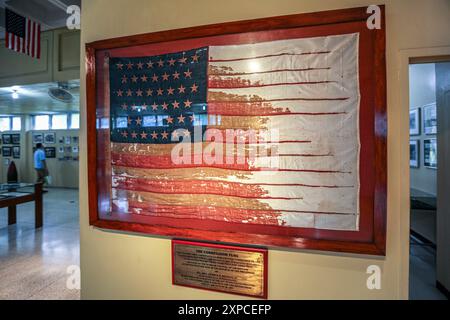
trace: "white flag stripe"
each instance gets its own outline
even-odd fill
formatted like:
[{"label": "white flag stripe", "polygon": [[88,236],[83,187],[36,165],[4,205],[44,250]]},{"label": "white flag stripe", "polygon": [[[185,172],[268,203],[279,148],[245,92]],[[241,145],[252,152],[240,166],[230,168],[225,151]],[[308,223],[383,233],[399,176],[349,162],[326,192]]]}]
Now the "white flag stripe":
[{"label": "white flag stripe", "polygon": [[293,115],[265,116],[261,117],[253,116],[245,117],[248,121],[244,122],[244,117],[237,116],[222,116],[219,121],[221,123],[213,128],[226,129],[230,127],[239,128],[240,125],[243,130],[253,129],[258,130],[278,130],[280,141],[315,141],[326,138],[335,141],[342,139],[353,139],[356,132],[355,126],[349,126],[348,122],[353,121],[357,121],[357,116],[355,111],[354,114],[349,113],[333,115]]},{"label": "white flag stripe", "polygon": [[358,228],[357,224],[357,220],[354,215],[321,214],[317,213],[299,213],[283,212],[279,218],[280,224],[285,223],[289,225],[294,225],[297,227],[306,228],[325,229],[347,231],[352,231]]},{"label": "white flag stripe", "polygon": [[210,59],[219,60],[223,60],[241,58],[252,58],[258,56],[276,55],[285,53],[294,54],[305,54],[301,57],[309,57],[308,53],[330,51],[330,52],[341,51],[341,49],[346,48],[359,36],[356,34],[349,34],[345,35],[339,35],[322,37],[318,37],[298,39],[278,40],[274,41],[246,44],[219,46],[211,46],[209,49],[209,53]]}]

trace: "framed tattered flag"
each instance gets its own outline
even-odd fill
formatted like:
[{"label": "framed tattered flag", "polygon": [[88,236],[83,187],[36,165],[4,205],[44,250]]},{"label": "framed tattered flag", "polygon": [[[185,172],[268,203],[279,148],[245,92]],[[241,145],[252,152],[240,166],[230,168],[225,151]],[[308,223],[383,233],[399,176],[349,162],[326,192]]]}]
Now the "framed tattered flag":
[{"label": "framed tattered flag", "polygon": [[366,8],[359,8],[294,15],[195,27],[98,41],[87,45],[87,102],[90,224],[100,228],[126,230],[196,240],[219,241],[232,243],[385,255],[386,198],[386,97],[384,7],[381,7],[381,29],[368,29]]}]

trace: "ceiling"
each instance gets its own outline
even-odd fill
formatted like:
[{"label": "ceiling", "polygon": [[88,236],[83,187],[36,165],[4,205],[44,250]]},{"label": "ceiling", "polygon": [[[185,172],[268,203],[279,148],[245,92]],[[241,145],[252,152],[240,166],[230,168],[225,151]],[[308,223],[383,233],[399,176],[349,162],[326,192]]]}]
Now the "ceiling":
[{"label": "ceiling", "polygon": [[[19,86],[0,88],[0,115],[38,114],[46,114],[66,112],[79,112],[79,80],[73,80],[63,83],[47,83]],[[67,87],[69,92],[73,95],[73,99],[71,103],[65,103],[54,99],[49,96],[48,91],[51,88],[58,87],[58,85]],[[14,99],[13,94],[15,91],[18,96]]]},{"label": "ceiling", "polygon": [[5,25],[4,16],[4,9],[5,7],[22,15],[30,18],[40,23],[43,31],[66,26],[66,21],[69,16],[66,12],[68,5],[76,5],[81,6],[81,0],[0,0],[0,39],[3,39],[5,34],[4,23]]}]

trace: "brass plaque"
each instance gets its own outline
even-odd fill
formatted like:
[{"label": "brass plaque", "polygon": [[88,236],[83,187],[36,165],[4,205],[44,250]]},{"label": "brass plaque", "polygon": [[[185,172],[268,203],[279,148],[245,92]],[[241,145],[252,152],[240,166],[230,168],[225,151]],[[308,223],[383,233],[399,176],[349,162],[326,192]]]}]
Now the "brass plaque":
[{"label": "brass plaque", "polygon": [[245,248],[230,246],[173,240],[172,244],[173,274],[173,284],[191,287],[264,298],[267,298],[267,250],[263,249]]}]

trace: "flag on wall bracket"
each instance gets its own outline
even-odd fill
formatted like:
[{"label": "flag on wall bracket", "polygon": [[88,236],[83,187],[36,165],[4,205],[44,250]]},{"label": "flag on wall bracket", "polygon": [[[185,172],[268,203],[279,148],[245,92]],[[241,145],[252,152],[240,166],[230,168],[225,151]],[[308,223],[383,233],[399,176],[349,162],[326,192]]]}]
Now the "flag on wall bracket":
[{"label": "flag on wall bracket", "polygon": [[38,23],[26,17],[24,17],[10,10],[5,9],[5,26],[6,30],[5,37],[5,43],[6,47],[17,52],[23,53],[35,58],[40,59],[41,50],[40,41],[41,25]]}]

